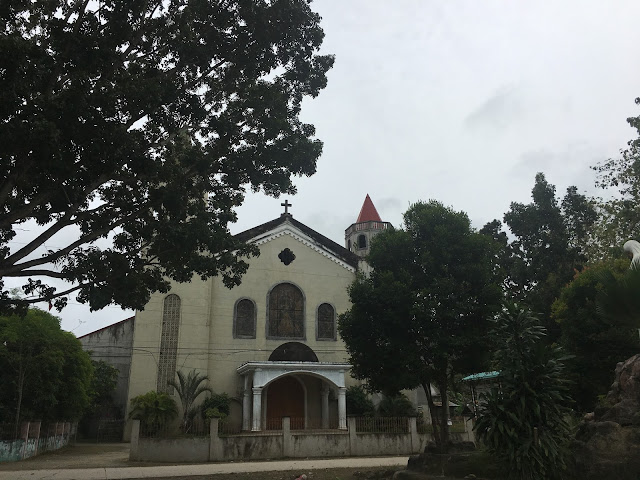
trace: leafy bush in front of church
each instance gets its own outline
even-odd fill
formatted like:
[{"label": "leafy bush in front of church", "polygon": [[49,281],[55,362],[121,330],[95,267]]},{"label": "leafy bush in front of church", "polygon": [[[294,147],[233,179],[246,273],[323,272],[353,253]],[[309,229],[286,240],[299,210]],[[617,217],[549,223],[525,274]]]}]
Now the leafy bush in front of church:
[{"label": "leafy bush in front of church", "polygon": [[201,406],[201,412],[204,419],[218,418],[223,419],[227,418],[230,414],[230,407],[231,399],[227,393],[218,394],[212,394],[204,400]]},{"label": "leafy bush in front of church", "polygon": [[178,409],[175,400],[165,393],[161,393],[154,391],[150,391],[131,399],[131,407],[130,418],[140,420],[141,424],[141,431],[149,435],[156,434],[162,430],[166,430],[173,420],[177,419],[178,413]]},{"label": "leafy bush in front of church", "polygon": [[359,416],[375,416],[375,407],[372,401],[362,386],[352,386],[347,388],[346,393],[346,407],[348,415]]},{"label": "leafy bush in front of church", "polygon": [[384,396],[378,406],[378,412],[379,416],[388,417],[417,417],[418,413],[409,399],[404,394],[398,394],[394,396]]}]

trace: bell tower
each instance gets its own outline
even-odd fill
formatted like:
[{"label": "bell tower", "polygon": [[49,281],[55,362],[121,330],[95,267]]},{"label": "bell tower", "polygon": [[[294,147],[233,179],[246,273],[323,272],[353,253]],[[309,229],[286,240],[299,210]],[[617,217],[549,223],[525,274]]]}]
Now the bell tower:
[{"label": "bell tower", "polygon": [[367,194],[356,222],[350,226],[345,231],[345,247],[352,252],[359,256],[361,260],[360,265],[360,269],[368,273],[369,268],[364,259],[370,250],[370,242],[377,234],[391,226],[390,222],[383,222],[380,217],[369,195]]}]

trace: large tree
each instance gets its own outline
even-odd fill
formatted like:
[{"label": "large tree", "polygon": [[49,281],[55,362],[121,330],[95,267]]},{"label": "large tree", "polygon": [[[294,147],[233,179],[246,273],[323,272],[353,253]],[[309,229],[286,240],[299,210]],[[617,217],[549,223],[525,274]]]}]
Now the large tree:
[{"label": "large tree", "polygon": [[[599,217],[590,240],[590,254],[595,259],[615,258],[621,255],[620,246],[630,239],[640,240],[640,138],[628,141],[627,148],[621,151],[620,157],[610,159],[593,167],[597,174],[596,186],[604,190],[609,195],[605,198],[599,198],[597,204]],[[627,118],[627,122],[640,133],[640,116]],[[640,97],[634,101],[640,106]]]},{"label": "large tree", "polygon": [[597,216],[592,203],[574,187],[569,187],[561,201],[557,198],[555,186],[549,183],[543,173],[537,173],[532,191],[532,202],[528,204],[516,202],[511,203],[509,211],[505,213],[504,220],[513,235],[513,240],[508,243],[505,237],[499,237],[499,223],[495,221],[485,226],[482,231],[497,239],[501,238],[502,251],[498,258],[507,276],[505,287],[509,295],[527,303],[532,309],[540,314],[551,341],[556,340],[559,335],[559,330],[556,324],[551,318],[551,306],[563,287],[571,280],[576,270],[582,267],[587,261],[586,253],[588,238],[586,234],[596,220]]},{"label": "large tree", "polygon": [[[315,97],[326,84],[326,75],[334,57],[316,54],[324,38],[319,19],[306,0],[218,0],[120,1],[56,0],[44,2],[9,2],[0,7],[0,15],[4,28],[0,43],[2,93],[0,99],[0,278],[22,277],[29,302],[49,300],[62,309],[70,292],[78,292],[78,300],[98,309],[111,303],[142,309],[152,291],[167,291],[167,278],[181,281],[221,274],[228,287],[238,283],[247,266],[241,257],[258,252],[235,241],[227,228],[236,217],[233,209],[242,203],[247,188],[274,196],[295,191],[291,176],[313,174],[322,146],[314,136],[314,127],[299,120],[302,98]],[[20,225],[32,221],[41,227],[38,235],[27,243],[11,243]],[[70,230],[74,239],[34,256],[40,247],[61,242],[70,235],[53,236]],[[51,286],[49,277],[71,282],[62,292]],[[1,287],[3,307],[17,303]],[[95,241],[109,238],[111,246],[99,248]]]},{"label": "large tree", "polygon": [[485,368],[482,362],[486,349],[486,322],[500,301],[500,289],[493,281],[493,241],[487,236],[474,232],[467,215],[433,201],[413,204],[404,215],[405,229],[390,229],[376,236],[372,243],[368,261],[374,269],[370,277],[359,276],[348,290],[353,307],[340,317],[339,332],[346,343],[354,377],[366,380],[370,389],[392,395],[400,390],[423,386],[433,418],[435,437],[441,448],[446,448],[448,439],[447,415],[437,415],[430,388],[431,383],[436,384],[442,397],[442,405],[448,405],[447,394],[452,376],[457,372],[473,372]]},{"label": "large tree", "polygon": [[72,333],[61,330],[60,319],[44,311],[30,308],[25,317],[13,316],[0,316],[0,408],[0,421],[19,423],[23,419],[60,420],[71,420],[80,418],[89,404],[90,387],[93,370],[89,355],[83,351],[80,343]]}]

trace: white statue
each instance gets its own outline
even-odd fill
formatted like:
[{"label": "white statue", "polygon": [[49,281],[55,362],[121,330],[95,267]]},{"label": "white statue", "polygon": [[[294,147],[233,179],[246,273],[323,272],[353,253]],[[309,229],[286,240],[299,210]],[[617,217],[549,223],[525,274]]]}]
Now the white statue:
[{"label": "white statue", "polygon": [[634,240],[630,240],[625,243],[623,247],[624,251],[632,255],[631,267],[640,268],[640,242]]}]

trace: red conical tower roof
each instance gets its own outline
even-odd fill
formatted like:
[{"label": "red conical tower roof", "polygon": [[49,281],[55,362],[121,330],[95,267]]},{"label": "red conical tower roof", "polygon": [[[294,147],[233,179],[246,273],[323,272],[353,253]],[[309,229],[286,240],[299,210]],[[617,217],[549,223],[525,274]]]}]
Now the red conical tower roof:
[{"label": "red conical tower roof", "polygon": [[382,221],[369,195],[367,194],[362,207],[356,223],[359,223],[373,221],[382,222]]}]

